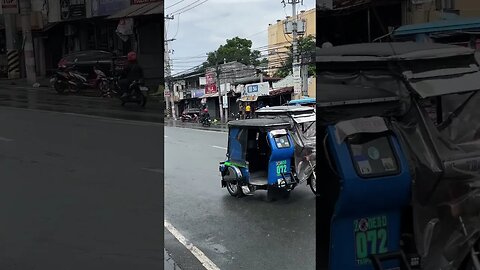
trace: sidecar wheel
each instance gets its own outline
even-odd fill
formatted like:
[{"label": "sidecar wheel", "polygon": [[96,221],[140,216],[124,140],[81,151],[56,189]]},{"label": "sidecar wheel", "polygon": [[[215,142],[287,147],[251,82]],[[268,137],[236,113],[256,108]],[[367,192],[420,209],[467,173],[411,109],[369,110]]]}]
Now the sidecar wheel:
[{"label": "sidecar wheel", "polygon": [[241,197],[243,194],[241,187],[238,184],[238,183],[227,182],[226,185],[227,190],[231,196],[236,197]]}]

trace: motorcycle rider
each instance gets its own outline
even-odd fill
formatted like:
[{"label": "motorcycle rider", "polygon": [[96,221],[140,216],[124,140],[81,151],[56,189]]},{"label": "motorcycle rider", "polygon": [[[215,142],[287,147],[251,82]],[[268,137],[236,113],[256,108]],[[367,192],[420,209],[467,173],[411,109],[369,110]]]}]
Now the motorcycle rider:
[{"label": "motorcycle rider", "polygon": [[132,51],[127,54],[127,61],[128,61],[127,65],[123,71],[121,78],[119,81],[119,85],[123,93],[121,97],[122,98],[129,96],[132,93],[129,93],[129,88],[132,82],[136,80],[140,80],[143,79],[143,70],[140,66],[137,61],[137,56],[136,52]]},{"label": "motorcycle rider", "polygon": [[199,122],[203,123],[206,119],[210,118],[209,111],[208,113],[208,108],[205,106],[202,111],[201,117],[201,121]]}]

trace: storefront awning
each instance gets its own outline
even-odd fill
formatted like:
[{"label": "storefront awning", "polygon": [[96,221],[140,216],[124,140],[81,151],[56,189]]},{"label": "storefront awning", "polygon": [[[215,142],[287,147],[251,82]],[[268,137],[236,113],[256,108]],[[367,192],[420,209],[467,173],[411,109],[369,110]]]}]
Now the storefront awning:
[{"label": "storefront awning", "polygon": [[426,34],[442,32],[456,33],[464,31],[480,31],[480,17],[476,17],[474,18],[462,18],[447,20],[442,20],[433,22],[417,24],[407,25],[402,26],[395,30],[393,34],[394,37],[399,37],[411,35],[422,34]]},{"label": "storefront awning", "polygon": [[257,101],[258,97],[259,96],[242,96],[240,99],[240,101],[245,102],[252,102]]},{"label": "storefront awning", "polygon": [[271,96],[275,96],[289,93],[293,92],[293,87],[285,87],[276,89],[270,91],[269,95]]},{"label": "storefront awning", "polygon": [[153,15],[158,14],[162,14],[164,13],[163,9],[163,5],[161,1],[157,3],[153,3],[139,4],[133,5],[120,11],[115,14],[108,17],[108,19],[118,19],[135,17],[140,16]]}]

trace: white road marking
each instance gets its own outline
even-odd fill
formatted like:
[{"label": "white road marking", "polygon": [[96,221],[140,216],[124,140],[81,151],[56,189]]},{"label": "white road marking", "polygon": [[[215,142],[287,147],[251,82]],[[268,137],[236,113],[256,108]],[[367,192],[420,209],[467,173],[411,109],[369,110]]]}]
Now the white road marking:
[{"label": "white road marking", "polygon": [[166,124],[165,127],[166,127],[174,129],[188,129],[194,131],[202,132],[207,133],[228,133],[225,131],[209,130],[205,130],[193,128],[185,127],[180,127],[170,126]]},{"label": "white road marking", "polygon": [[201,250],[196,247],[191,243],[172,225],[166,220],[164,220],[164,227],[170,231],[180,243],[188,249],[202,264],[207,270],[220,270],[220,268],[213,263]]},{"label": "white road marking", "polygon": [[228,150],[226,149],[228,148],[219,146],[211,145],[211,146],[211,147],[224,150]]},{"label": "white road marking", "polygon": [[163,173],[163,170],[162,169],[150,168],[142,168],[143,170],[157,173]]},{"label": "white road marking", "polygon": [[11,142],[15,140],[3,137],[0,137],[0,141],[9,142]]}]

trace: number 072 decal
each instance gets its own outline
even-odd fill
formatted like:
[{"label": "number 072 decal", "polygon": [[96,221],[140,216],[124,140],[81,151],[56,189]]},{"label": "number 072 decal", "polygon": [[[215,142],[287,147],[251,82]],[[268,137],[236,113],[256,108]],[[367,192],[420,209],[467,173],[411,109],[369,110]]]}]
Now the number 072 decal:
[{"label": "number 072 decal", "polygon": [[277,161],[276,164],[276,170],[277,176],[282,176],[282,174],[286,174],[287,172],[287,161],[285,160],[281,161]]},{"label": "number 072 decal", "polygon": [[369,258],[368,258],[370,254],[382,254],[388,252],[388,234],[387,229],[388,225],[386,216],[378,216],[374,217],[364,218],[354,220],[355,245],[356,261],[357,265],[363,265],[372,263]]}]

